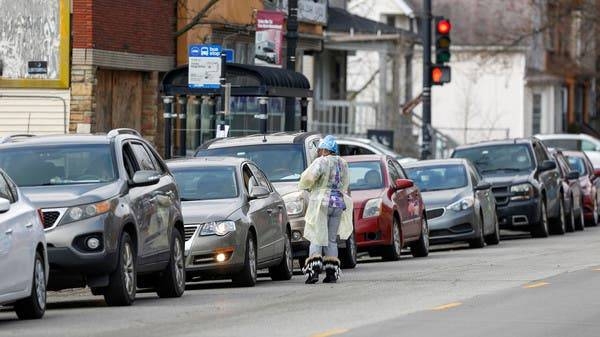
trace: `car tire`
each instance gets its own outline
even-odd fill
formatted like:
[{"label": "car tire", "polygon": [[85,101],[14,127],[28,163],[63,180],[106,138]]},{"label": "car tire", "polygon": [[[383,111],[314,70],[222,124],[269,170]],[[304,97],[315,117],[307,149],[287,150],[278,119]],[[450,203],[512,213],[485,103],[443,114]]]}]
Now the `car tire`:
[{"label": "car tire", "polygon": [[[584,213],[582,208],[580,208],[578,216],[576,217],[575,224],[575,229],[578,231],[584,231],[585,229],[585,220]],[[583,203],[580,204],[583,205]]]},{"label": "car tire", "polygon": [[424,257],[428,256],[429,252],[429,233],[428,224],[424,214],[421,220],[422,224],[421,233],[419,238],[416,242],[411,245],[411,253],[413,257]]},{"label": "car tire", "polygon": [[559,235],[564,235],[566,231],[566,226],[565,224],[567,220],[566,215],[563,195],[561,194],[559,198],[559,203],[558,201],[559,209],[559,213],[557,217],[552,221],[552,234]]},{"label": "car tire", "polygon": [[137,278],[136,265],[136,257],[131,238],[127,232],[123,232],[119,241],[118,261],[116,270],[111,273],[109,277],[109,284],[104,293],[104,298],[108,306],[126,306],[130,305],[134,302],[136,294],[136,282]]},{"label": "car tire", "polygon": [[598,208],[596,203],[594,203],[594,207],[593,212],[592,210],[593,215],[592,219],[587,222],[586,225],[586,226],[590,227],[594,227],[598,226],[599,218],[598,212]]},{"label": "car tire", "polygon": [[478,234],[477,237],[469,241],[469,244],[470,248],[482,248],[485,246],[484,229],[484,221],[483,216],[480,212],[480,217]]},{"label": "car tire", "polygon": [[291,238],[287,230],[284,237],[284,251],[280,262],[278,265],[269,268],[269,272],[272,280],[276,281],[289,280],[293,277],[293,259],[291,245]]},{"label": "car tire", "polygon": [[382,253],[382,257],[384,261],[395,261],[399,260],[401,256],[402,244],[400,226],[399,222],[395,216],[394,216],[393,220],[391,237],[392,239],[392,244],[388,246],[385,246]]},{"label": "car tire", "polygon": [[16,302],[14,308],[19,319],[38,319],[43,317],[46,307],[46,273],[44,261],[40,253],[36,252],[34,263],[33,275],[30,296],[24,299],[22,299]]},{"label": "car tire", "polygon": [[549,236],[548,221],[545,198],[540,204],[540,207],[538,219],[538,223],[534,224],[532,230],[531,228],[531,233],[532,237],[537,238],[544,238]]},{"label": "car tire", "polygon": [[160,298],[174,298],[181,297],[185,290],[186,276],[185,269],[184,246],[183,239],[180,231],[176,229],[173,229],[171,251],[169,263],[166,269],[159,274],[156,292]]},{"label": "car tire", "polygon": [[491,245],[498,245],[500,241],[500,236],[499,223],[497,217],[497,215],[494,215],[495,224],[494,225],[494,231],[493,233],[486,236],[485,239],[486,244]]},{"label": "car tire", "polygon": [[575,230],[576,225],[575,222],[575,212],[573,206],[573,199],[571,196],[571,203],[569,213],[565,226],[566,232],[574,232]]},{"label": "car tire", "polygon": [[247,236],[246,242],[246,246],[244,263],[244,267],[238,274],[233,277],[233,281],[236,285],[246,287],[251,287],[255,286],[257,279],[257,257],[256,246],[253,234],[250,231]]},{"label": "car tire", "polygon": [[354,231],[346,241],[346,248],[340,249],[338,253],[338,257],[340,260],[340,264],[342,269],[354,269],[357,264],[357,250],[355,236]]}]

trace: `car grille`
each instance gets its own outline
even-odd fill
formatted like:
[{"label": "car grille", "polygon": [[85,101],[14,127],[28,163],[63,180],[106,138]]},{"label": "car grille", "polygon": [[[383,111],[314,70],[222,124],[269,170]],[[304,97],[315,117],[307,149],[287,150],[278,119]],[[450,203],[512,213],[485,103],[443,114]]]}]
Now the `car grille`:
[{"label": "car grille", "polygon": [[42,210],[42,215],[43,225],[44,229],[48,229],[52,228],[57,225],[60,220],[61,220],[62,216],[66,210],[67,209],[45,209],[47,210]]},{"label": "car grille", "polygon": [[426,216],[428,220],[430,220],[439,217],[443,215],[445,211],[445,208],[434,208],[436,209],[431,209],[426,211]]},{"label": "car grille", "polygon": [[509,186],[495,186],[497,187],[492,187],[492,193],[493,193],[496,200],[496,204],[499,206],[503,206],[508,204],[510,199],[510,190]]},{"label": "car grille", "polygon": [[185,232],[185,241],[187,241],[191,239],[193,237],[197,230],[199,226],[200,225],[186,225],[184,230]]}]

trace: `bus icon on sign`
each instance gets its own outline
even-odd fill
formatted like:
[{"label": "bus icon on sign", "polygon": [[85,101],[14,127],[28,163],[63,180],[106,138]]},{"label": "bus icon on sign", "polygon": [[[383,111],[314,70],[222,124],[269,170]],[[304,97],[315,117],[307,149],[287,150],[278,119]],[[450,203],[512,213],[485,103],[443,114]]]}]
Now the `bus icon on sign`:
[{"label": "bus icon on sign", "polygon": [[207,47],[202,47],[200,51],[200,55],[203,56],[209,56],[209,48]]},{"label": "bus icon on sign", "polygon": [[191,47],[190,50],[190,55],[193,56],[197,56],[199,55],[201,51],[200,52],[200,48],[196,47]]}]

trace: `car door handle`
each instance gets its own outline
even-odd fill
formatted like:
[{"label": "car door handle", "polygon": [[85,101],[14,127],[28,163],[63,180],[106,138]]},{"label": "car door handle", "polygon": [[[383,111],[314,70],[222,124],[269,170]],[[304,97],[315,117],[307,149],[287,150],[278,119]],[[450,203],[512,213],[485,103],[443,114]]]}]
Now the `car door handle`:
[{"label": "car door handle", "polygon": [[7,235],[11,235],[13,233],[13,229],[12,228],[5,231],[6,236]]},{"label": "car door handle", "polygon": [[285,209],[284,208],[284,206],[282,205],[278,205],[278,209],[281,210]]},{"label": "car door handle", "polygon": [[33,223],[29,223],[24,226],[27,228],[32,228],[33,227]]},{"label": "car door handle", "polygon": [[271,214],[275,211],[272,209],[266,209],[266,212],[269,214]]}]

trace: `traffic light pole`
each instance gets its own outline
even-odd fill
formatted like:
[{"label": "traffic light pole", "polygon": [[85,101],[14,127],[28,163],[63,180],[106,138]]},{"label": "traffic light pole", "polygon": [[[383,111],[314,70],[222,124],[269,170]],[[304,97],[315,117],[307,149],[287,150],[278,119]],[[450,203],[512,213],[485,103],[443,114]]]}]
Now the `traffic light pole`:
[{"label": "traffic light pole", "polygon": [[431,0],[423,0],[422,36],[423,50],[423,79],[422,102],[422,134],[421,159],[428,159],[431,154],[431,136],[430,132],[431,116],[431,76],[430,72],[431,64],[431,23],[432,19],[431,6]]},{"label": "traffic light pole", "polygon": [[[293,71],[295,71],[296,61],[296,52],[298,36],[298,0],[288,0],[288,6],[287,29],[286,35],[287,49],[287,54],[286,69]],[[287,97],[285,101],[284,130],[287,131],[295,131],[295,125],[296,99],[292,97]]]}]

